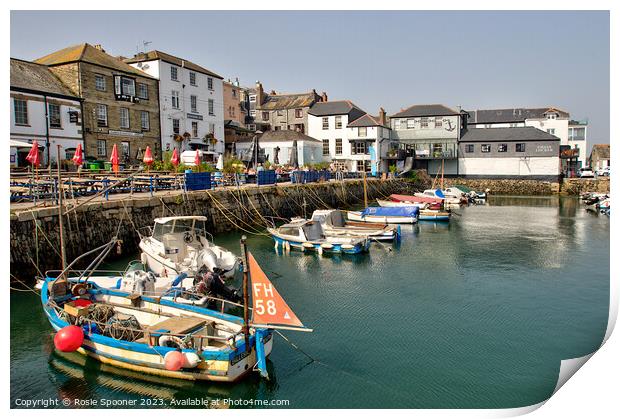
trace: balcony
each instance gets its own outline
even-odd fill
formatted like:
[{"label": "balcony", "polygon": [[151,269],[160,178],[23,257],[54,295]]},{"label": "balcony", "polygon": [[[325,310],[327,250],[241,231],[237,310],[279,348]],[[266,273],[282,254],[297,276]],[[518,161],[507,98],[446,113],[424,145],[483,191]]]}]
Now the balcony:
[{"label": "balcony", "polygon": [[458,155],[457,151],[458,147],[456,143],[415,143],[411,144],[402,144],[401,148],[405,150],[408,155],[414,155],[416,159],[428,160],[437,159],[456,159]]}]

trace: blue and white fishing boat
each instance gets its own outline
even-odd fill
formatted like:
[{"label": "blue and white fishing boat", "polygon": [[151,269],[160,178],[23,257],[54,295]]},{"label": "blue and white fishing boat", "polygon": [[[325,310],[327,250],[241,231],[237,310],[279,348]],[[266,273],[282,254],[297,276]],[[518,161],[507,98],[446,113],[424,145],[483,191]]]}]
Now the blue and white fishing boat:
[{"label": "blue and white fishing boat", "polygon": [[412,224],[417,222],[420,211],[417,206],[406,206],[404,207],[369,207],[361,211],[348,211],[347,216],[349,220],[362,222],[375,223],[398,224]]},{"label": "blue and white fishing boat", "polygon": [[320,254],[327,253],[334,253],[355,254],[367,252],[370,246],[370,239],[367,237],[363,237],[348,235],[340,235],[334,236],[325,234],[320,223],[303,219],[296,219],[279,227],[267,228],[274,240],[276,248],[281,247],[287,250],[292,249],[296,249],[304,251],[315,251]]},{"label": "blue and white fishing boat", "polygon": [[[64,274],[69,271],[71,264],[57,277],[45,277],[41,292],[42,307],[51,325],[57,331],[54,341],[57,350],[64,352],[78,351],[103,363],[142,373],[178,379],[234,382],[254,370],[258,370],[262,376],[267,376],[266,360],[273,348],[272,329],[280,328],[308,331],[290,309],[245,247],[245,240],[241,239],[244,258],[244,305],[228,303],[243,307],[243,317],[202,307],[204,296],[197,301],[182,288],[174,288],[165,293],[155,296],[140,295],[113,289],[102,288],[87,279],[65,278]],[[250,321],[249,292],[252,293],[252,313]]]}]

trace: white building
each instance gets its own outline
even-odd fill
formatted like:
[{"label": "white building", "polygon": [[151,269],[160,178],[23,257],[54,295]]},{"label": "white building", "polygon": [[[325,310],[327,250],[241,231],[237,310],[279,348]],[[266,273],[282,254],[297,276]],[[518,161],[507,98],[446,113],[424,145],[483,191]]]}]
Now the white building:
[{"label": "white building", "polygon": [[468,112],[469,117],[467,123],[468,127],[482,128],[522,127],[529,126],[534,127],[558,137],[563,151],[576,148],[579,152],[568,153],[567,156],[577,156],[573,162],[570,158],[562,164],[564,173],[571,171],[575,172],[581,167],[586,166],[587,158],[587,121],[572,121],[568,112],[552,107],[545,108],[523,108],[478,110]]},{"label": "white building", "polygon": [[[259,138],[259,147],[264,149],[267,160],[271,163],[282,165],[287,165],[291,160],[291,155],[295,146],[294,141],[296,141],[297,153],[297,161],[300,168],[305,165],[314,164],[325,161],[322,154],[322,142],[299,131],[285,130],[276,130],[263,133]],[[252,141],[252,137],[239,139],[235,144],[237,154],[241,154],[247,150],[250,146]]]},{"label": "white building", "polygon": [[[340,169],[354,172],[362,170],[384,172],[388,172],[390,150],[397,149],[390,141],[390,129],[387,125],[385,112],[382,108],[378,117],[371,116],[349,101],[328,101],[315,103],[308,113],[308,132],[311,137],[321,140],[322,146],[322,156],[327,161],[331,161]],[[374,148],[374,154],[370,152]]]},{"label": "white building", "polygon": [[[61,161],[72,159],[78,144],[83,143],[82,126],[82,111],[81,100],[77,97],[45,66],[26,61],[15,59],[10,59],[10,137],[12,145],[10,149],[10,161],[11,167],[22,167],[30,165],[25,159],[30,149],[27,145],[37,139],[42,155],[42,166],[46,166],[49,161],[56,163],[59,156]],[[61,146],[61,153],[58,157],[57,144]]]},{"label": "white building", "polygon": [[181,151],[200,149],[217,153],[224,153],[224,113],[223,78],[207,69],[190,61],[182,59],[160,51],[155,50],[149,52],[136,54],[133,58],[124,60],[129,64],[158,79],[159,83],[159,94],[162,146],[162,151],[168,151],[179,147]]}]

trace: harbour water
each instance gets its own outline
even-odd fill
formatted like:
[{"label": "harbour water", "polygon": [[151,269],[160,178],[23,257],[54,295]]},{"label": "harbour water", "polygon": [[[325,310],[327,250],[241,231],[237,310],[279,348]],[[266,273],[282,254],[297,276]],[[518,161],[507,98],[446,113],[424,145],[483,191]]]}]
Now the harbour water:
[{"label": "harbour water", "polygon": [[[42,312],[37,295],[27,292],[11,292],[11,405],[17,408],[21,400],[50,399],[81,401],[123,400],[135,402],[135,407],[166,407],[179,400],[229,399],[253,408],[259,404],[250,400],[288,401],[274,403],[294,408],[505,408],[532,405],[550,396],[556,384],[561,359],[580,357],[597,349],[603,338],[607,323],[609,300],[609,217],[587,213],[575,198],[541,197],[493,197],[487,205],[462,208],[449,225],[429,223],[403,227],[403,240],[399,246],[374,244],[369,255],[333,257],[275,252],[270,236],[251,236],[247,246],[294,311],[314,333],[286,332],[282,333],[313,359],[298,351],[276,334],[269,366],[271,381],[260,380],[257,375],[233,385],[182,382],[129,373],[74,354],[61,356],[53,351],[52,330]],[[216,236],[215,242],[238,252],[239,233]],[[115,264],[121,270],[123,261]]]}]

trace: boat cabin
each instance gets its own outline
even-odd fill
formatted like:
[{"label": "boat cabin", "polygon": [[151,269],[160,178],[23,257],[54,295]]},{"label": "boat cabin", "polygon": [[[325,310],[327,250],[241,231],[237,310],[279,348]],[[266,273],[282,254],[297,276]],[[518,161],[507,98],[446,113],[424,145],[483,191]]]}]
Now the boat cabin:
[{"label": "boat cabin", "polygon": [[314,210],[311,220],[323,225],[334,227],[346,227],[346,216],[342,211],[338,210]]},{"label": "boat cabin", "polygon": [[205,223],[207,219],[205,216],[183,216],[181,217],[165,217],[156,219],[152,233],[151,240],[159,243],[153,243],[153,245],[160,244],[163,248],[166,257],[174,261],[182,261],[188,256],[202,247],[201,237],[206,237],[206,232]]},{"label": "boat cabin", "polygon": [[325,239],[324,233],[320,223],[313,221],[307,221],[303,220],[303,221],[292,222],[279,227],[277,231],[284,238],[290,241],[302,242],[311,241],[319,241]]}]

